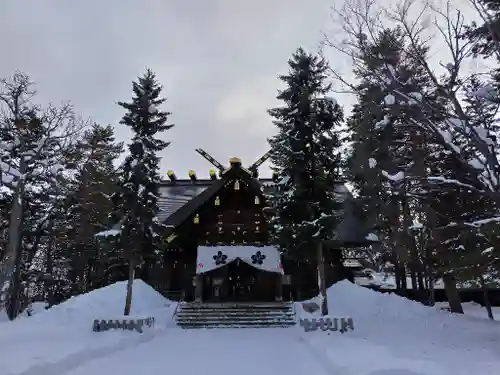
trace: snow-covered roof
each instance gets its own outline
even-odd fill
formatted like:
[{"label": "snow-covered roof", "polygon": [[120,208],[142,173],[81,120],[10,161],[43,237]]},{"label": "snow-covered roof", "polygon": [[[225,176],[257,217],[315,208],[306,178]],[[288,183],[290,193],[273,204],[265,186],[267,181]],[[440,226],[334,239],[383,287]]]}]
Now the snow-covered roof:
[{"label": "snow-covered roof", "polygon": [[173,185],[165,185],[160,188],[160,198],[158,202],[160,211],[158,215],[158,219],[163,222],[175,212],[178,210],[188,202],[208,188],[209,184],[204,185],[191,183],[190,185],[182,185],[177,184]]},{"label": "snow-covered roof", "polygon": [[345,267],[352,268],[362,268],[363,266],[358,259],[345,259],[343,263]]},{"label": "snow-covered roof", "polygon": [[[182,179],[178,179],[174,182],[166,180],[162,182],[160,189],[160,194],[159,205],[160,211],[158,215],[158,219],[163,222],[182,207],[188,202],[199,195],[215,182],[215,180],[207,179],[200,180]],[[265,179],[258,179],[263,189],[264,194],[270,193],[274,186],[274,181],[270,178]],[[345,199],[350,193],[343,183],[339,183],[337,187],[337,191],[340,198]]]},{"label": "snow-covered roof", "polygon": [[[184,220],[189,216],[190,212],[197,209],[206,199],[206,196],[210,196],[223,186],[224,179],[215,180],[213,179],[174,179],[173,181],[166,180],[162,181],[159,191],[160,195],[159,200],[159,212],[157,216],[160,222],[164,223],[171,231]],[[360,245],[373,240],[365,238],[366,234],[363,230],[358,218],[355,217],[349,208],[350,204],[345,204],[345,210],[343,219],[337,228],[336,239],[352,246],[356,244]],[[252,180],[257,184],[253,187],[260,190],[265,194],[271,193],[275,184],[271,178],[265,179]],[[343,182],[339,182],[336,186],[336,190],[339,201],[347,202],[351,194]],[[119,234],[121,223],[117,223],[110,230],[99,233],[98,236],[114,236]]]}]

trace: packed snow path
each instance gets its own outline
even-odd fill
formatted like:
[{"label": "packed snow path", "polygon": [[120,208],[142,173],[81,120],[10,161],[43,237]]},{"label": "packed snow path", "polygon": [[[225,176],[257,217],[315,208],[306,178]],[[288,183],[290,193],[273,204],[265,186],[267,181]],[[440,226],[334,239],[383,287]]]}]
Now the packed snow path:
[{"label": "packed snow path", "polygon": [[[172,329],[161,334],[152,340],[99,359],[90,360],[73,369],[68,370],[64,375],[106,375],[110,374],[135,375],[142,373],[152,374],[166,374],[199,375],[203,374],[234,375],[274,375],[282,373],[289,375],[301,375],[308,374],[321,375],[332,374],[326,362],[318,360],[307,344],[299,339],[298,331],[292,328],[272,329],[234,329],[192,330]],[[49,372],[37,375],[55,375]]]}]

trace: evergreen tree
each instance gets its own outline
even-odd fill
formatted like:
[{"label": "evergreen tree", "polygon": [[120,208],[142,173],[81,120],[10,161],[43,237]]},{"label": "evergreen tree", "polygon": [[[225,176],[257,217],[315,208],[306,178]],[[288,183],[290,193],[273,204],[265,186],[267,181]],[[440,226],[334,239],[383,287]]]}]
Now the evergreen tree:
[{"label": "evergreen tree", "polygon": [[129,265],[129,277],[125,310],[125,316],[130,313],[132,294],[132,287],[136,267],[143,260],[150,260],[154,255],[159,242],[158,237],[159,224],[156,219],[158,208],[158,199],[160,178],[159,171],[159,158],[156,154],[166,148],[169,143],[157,138],[157,135],[173,127],[167,120],[170,113],[161,111],[158,107],[167,100],[160,97],[162,87],[157,81],[155,75],[151,70],[147,70],[145,74],[132,84],[134,95],[130,103],[122,102],[117,103],[127,111],[120,123],[130,127],[134,134],[129,148],[129,154],[126,158],[122,170],[119,191],[113,198],[116,205],[116,213],[122,217],[121,224],[120,242],[123,250],[128,253]]},{"label": "evergreen tree", "polygon": [[278,244],[289,254],[299,258],[317,261],[322,301],[322,314],[327,315],[326,287],[324,281],[324,260],[322,248],[326,240],[333,240],[341,208],[335,194],[335,184],[340,178],[340,157],[338,151],[340,146],[336,129],[343,119],[342,110],[335,100],[324,97],[330,90],[330,85],[326,83],[328,67],[326,61],[299,48],[288,61],[290,69],[288,74],[279,77],[286,85],[285,89],[279,92],[277,99],[284,102],[284,106],[270,109],[269,114],[274,118],[273,122],[278,130],[278,134],[269,140],[271,148],[271,160],[278,175],[277,188],[278,192],[274,199],[276,238]]},{"label": "evergreen tree", "polygon": [[[423,276],[424,271],[431,284],[436,273],[448,279],[450,300],[457,301],[452,274],[466,258],[463,251],[457,251],[461,243],[451,246],[451,242],[457,238],[457,228],[448,226],[450,221],[455,222],[461,217],[465,218],[463,210],[458,207],[450,211],[450,202],[463,202],[465,189],[455,189],[442,183],[458,177],[460,169],[433,134],[427,132],[420,122],[431,121],[438,124],[446,121],[444,101],[432,88],[432,83],[418,59],[426,59],[428,47],[422,46],[412,46],[412,53],[408,53],[403,31],[397,28],[384,30],[371,41],[359,37],[360,63],[355,71],[356,76],[362,80],[358,88],[358,102],[348,123],[353,142],[349,162],[349,171],[366,215],[371,225],[379,229],[382,242],[382,250],[388,249],[388,254],[380,254],[379,259],[390,259],[395,267],[397,288],[407,289],[407,274],[409,269],[413,288],[418,284],[423,294],[425,288]],[[416,238],[414,223],[417,219],[422,229],[432,237],[432,250],[417,246],[422,237]],[[392,79],[400,84],[398,94],[407,101],[395,100],[391,81],[381,82],[380,78],[390,65]],[[455,312],[461,312],[460,301],[453,303]],[[429,105],[423,107],[418,104],[423,100]]]},{"label": "evergreen tree", "polygon": [[500,3],[496,0],[474,0],[475,7],[483,21],[479,26],[475,21],[470,26],[466,27],[464,34],[465,37],[475,41],[473,49],[474,54],[486,57],[494,56],[500,61]]},{"label": "evergreen tree", "polygon": [[[395,265],[397,287],[406,289],[406,267],[410,252],[409,229],[411,222],[409,215],[410,202],[408,198],[409,194],[418,195],[415,176],[424,177],[421,163],[414,162],[414,157],[419,151],[424,154],[421,139],[423,134],[413,127],[407,118],[416,117],[413,107],[396,107],[387,105],[386,100],[390,101],[390,88],[379,83],[378,74],[389,63],[397,66],[393,73],[398,80],[406,83],[405,92],[409,94],[417,87],[424,90],[427,84],[422,71],[404,52],[405,48],[403,34],[399,29],[382,30],[371,42],[361,35],[358,40],[360,63],[354,74],[362,81],[358,86],[358,100],[347,123],[352,143],[347,164],[347,174],[353,182],[358,194],[358,199],[370,227],[377,229],[382,243],[381,249],[384,253],[377,256],[380,262],[389,260]],[[425,56],[426,50],[422,48],[419,55]]]},{"label": "evergreen tree", "polygon": [[109,255],[100,252],[94,235],[106,228],[109,213],[113,208],[111,197],[116,190],[117,175],[114,163],[121,153],[124,145],[115,141],[113,128],[109,125],[105,127],[94,123],[91,128],[85,132],[82,138],[76,146],[75,153],[73,157],[76,169],[74,178],[73,191],[66,200],[66,212],[67,222],[71,223],[67,234],[69,238],[68,248],[69,278],[71,282],[71,295],[82,293],[92,289],[94,284],[100,285],[97,280],[104,277],[104,265],[110,260]]}]

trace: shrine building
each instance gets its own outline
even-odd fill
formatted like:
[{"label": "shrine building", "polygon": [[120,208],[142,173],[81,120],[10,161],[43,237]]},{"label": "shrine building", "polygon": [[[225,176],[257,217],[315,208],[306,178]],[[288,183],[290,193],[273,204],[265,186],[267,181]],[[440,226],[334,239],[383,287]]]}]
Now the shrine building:
[{"label": "shrine building", "polygon": [[[179,179],[173,171],[168,172],[169,179],[162,182],[159,202],[160,208],[159,219],[168,227],[164,236],[167,249],[163,258],[162,274],[155,287],[170,297],[186,301],[210,302],[221,301],[267,302],[310,298],[318,293],[317,266],[315,262],[289,258],[270,243],[266,210],[269,206],[267,197],[275,187],[273,178],[259,178],[258,168],[270,155],[266,155],[246,169],[239,158],[232,158],[227,166],[222,165],[201,149],[197,151],[217,168],[210,171],[210,179],[198,179],[194,171],[189,171],[187,179]],[[362,247],[370,244],[361,222],[354,212],[351,194],[343,183],[339,182],[335,189],[344,206],[342,220],[336,231],[336,240],[325,245],[325,270],[327,286],[345,278],[352,279],[352,273],[343,256],[343,249],[351,247]]]}]

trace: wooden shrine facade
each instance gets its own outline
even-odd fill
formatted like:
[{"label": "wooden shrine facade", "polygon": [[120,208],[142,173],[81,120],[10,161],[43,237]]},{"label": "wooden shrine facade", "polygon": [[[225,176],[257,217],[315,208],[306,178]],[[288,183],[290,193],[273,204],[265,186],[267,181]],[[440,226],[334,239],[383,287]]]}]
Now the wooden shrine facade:
[{"label": "wooden shrine facade", "polygon": [[[267,301],[309,298],[318,293],[316,264],[283,258],[277,249],[269,243],[268,224],[265,212],[266,196],[274,187],[273,179],[258,179],[256,164],[249,168],[244,168],[238,158],[231,159],[229,167],[225,168],[207,155],[202,154],[219,168],[219,176],[213,169],[210,173],[210,179],[200,180],[192,170],[189,174],[189,179],[179,180],[173,172],[169,172],[169,181],[164,181],[161,188],[160,211],[159,217],[168,228],[165,237],[168,249],[164,255],[164,271],[162,285],[156,286],[171,297],[190,301]],[[351,275],[343,265],[342,252],[332,248],[325,251],[327,285]],[[349,245],[365,245],[367,241],[360,231],[361,225],[352,216],[344,218],[340,228],[342,242]],[[343,184],[339,184],[339,193],[348,198],[349,194]],[[266,158],[261,158],[258,163]]]}]

